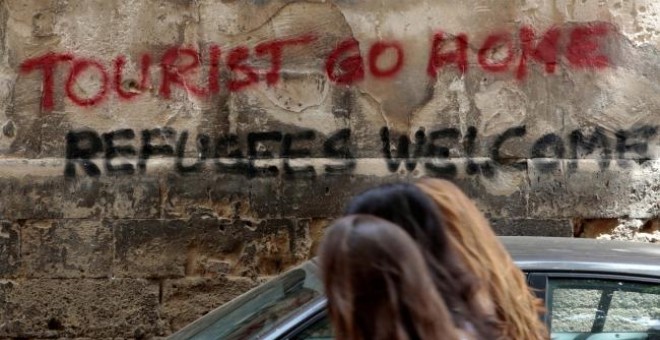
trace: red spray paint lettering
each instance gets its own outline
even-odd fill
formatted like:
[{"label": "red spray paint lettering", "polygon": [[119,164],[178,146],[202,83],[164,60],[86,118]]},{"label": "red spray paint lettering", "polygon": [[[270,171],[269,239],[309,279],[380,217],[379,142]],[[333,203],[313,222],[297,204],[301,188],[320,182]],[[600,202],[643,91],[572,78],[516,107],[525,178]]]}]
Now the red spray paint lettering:
[{"label": "red spray paint lettering", "polygon": [[572,65],[578,68],[594,68],[598,69],[608,67],[609,65],[609,60],[607,56],[598,54],[600,46],[596,40],[597,37],[602,37],[608,34],[608,25],[600,23],[595,25],[581,26],[575,27],[570,34],[570,41],[567,47],[567,58]]},{"label": "red spray paint lettering", "polygon": [[53,97],[54,93],[54,75],[55,69],[58,63],[73,60],[73,56],[69,54],[65,54],[47,53],[46,55],[24,61],[21,65],[21,72],[25,73],[29,73],[36,69],[40,69],[43,74],[42,97],[41,104],[43,109],[48,111],[52,109],[54,105],[54,101]]},{"label": "red spray paint lettering", "polygon": [[[222,87],[231,92],[244,91],[261,82],[271,87],[281,81],[282,68],[287,50],[297,46],[301,47],[317,41],[317,37],[311,34],[262,42],[251,48],[247,46],[237,46],[225,52],[217,45],[210,45],[208,49],[207,67],[203,68],[201,52],[191,47],[174,46],[164,52],[158,64],[162,78],[158,88],[159,95],[167,100],[174,90],[184,91],[198,98],[204,98],[222,92]],[[562,29],[553,27],[538,35],[531,27],[522,26],[517,35],[505,33],[490,34],[481,44],[474,58],[481,69],[486,72],[500,73],[509,71],[518,79],[524,79],[532,62],[540,64],[548,75],[555,73],[562,51],[565,51],[566,66],[584,70],[602,69],[611,65],[608,56],[603,53],[602,48],[612,27],[604,23],[587,23]],[[130,90],[123,87],[127,57],[118,55],[112,62],[113,78],[109,76],[103,63],[93,58],[79,57],[69,53],[51,53],[25,60],[20,67],[22,74],[30,74],[39,70],[42,77],[42,91],[41,106],[44,111],[52,110],[55,101],[54,94],[57,86],[62,86],[67,98],[76,105],[93,108],[103,102],[111,92],[116,92],[118,98],[124,100],[133,99],[151,86],[149,69],[152,65],[152,57],[149,53],[141,55],[139,69],[139,82],[131,82]],[[362,50],[368,51],[366,63],[360,52],[360,42],[353,38],[347,38],[330,50],[324,61],[326,77],[335,84],[349,86],[364,80],[367,71],[376,79],[384,79],[396,76],[405,67],[406,55],[402,42],[394,40],[376,41]],[[461,75],[468,71],[470,53],[468,36],[464,33],[454,34],[437,31],[431,36],[427,70],[428,77],[435,78],[441,72],[457,71]],[[85,74],[97,74],[101,85],[94,93],[84,94],[78,89],[80,77]],[[60,66],[66,67],[69,73],[65,84],[56,84],[54,75]],[[223,65],[227,70],[228,77],[221,82],[220,76]],[[393,56],[391,64],[382,65],[385,55]],[[261,63],[254,63],[254,58],[263,60],[270,65],[264,69]],[[567,36],[565,46],[560,46],[562,34]]]},{"label": "red spray paint lettering", "polygon": [[[348,85],[363,79],[364,75],[363,59],[359,52],[359,42],[352,38],[351,38],[342,42],[332,51],[327,60],[326,65],[326,72],[329,79],[337,84]],[[347,56],[343,56],[348,53],[352,53]]]},{"label": "red spray paint lettering", "polygon": [[213,94],[218,93],[220,89],[219,80],[219,73],[220,63],[221,51],[220,47],[216,45],[212,45],[209,51],[210,59],[209,63],[210,63],[208,78],[209,93]]},{"label": "red spray paint lettering", "polygon": [[449,64],[453,63],[457,66],[460,73],[462,74],[467,71],[467,57],[468,39],[466,34],[459,34],[453,39],[456,46],[454,51],[440,53],[441,48],[444,46],[445,41],[444,32],[436,32],[433,37],[430,57],[427,69],[427,74],[431,77],[435,78],[437,76],[438,70]]},{"label": "red spray paint lettering", "polygon": [[[501,33],[499,34],[495,34],[488,36],[482,47],[480,49],[478,53],[478,62],[484,70],[492,72],[502,72],[507,71],[509,65],[514,58],[513,43],[510,35]],[[506,56],[502,59],[498,61],[492,60],[493,58],[489,58],[489,54],[497,48],[502,46],[506,47]]]},{"label": "red spray paint lettering", "polygon": [[[404,53],[401,45],[396,42],[377,42],[371,46],[369,53],[369,70],[375,77],[384,78],[393,76],[399,72],[403,66],[404,60]],[[381,69],[378,65],[378,61],[382,54],[386,52],[389,49],[393,49],[396,54],[396,62],[388,69]]]},{"label": "red spray paint lettering", "polygon": [[535,39],[535,34],[532,28],[528,27],[522,27],[520,31],[521,55],[516,75],[517,79],[524,79],[527,74],[527,59],[531,57],[532,59],[545,64],[545,71],[549,74],[553,74],[557,65],[558,45],[560,34],[559,28],[552,28],[546,32],[541,40],[535,48],[532,43]]},{"label": "red spray paint lettering", "polygon": [[[125,91],[122,86],[123,81],[122,78],[123,68],[126,62],[126,58],[120,55],[115,59],[114,66],[114,83],[115,89],[120,98],[124,99],[129,100],[133,98],[139,94],[139,92],[133,92]],[[141,59],[140,78],[138,89],[141,92],[146,90],[149,85],[149,68],[151,65],[151,56],[148,54],[144,54]]]},{"label": "red spray paint lettering", "polygon": [[[186,48],[174,47],[167,50],[161,60],[162,80],[159,93],[165,98],[170,98],[171,92],[170,86],[174,84],[180,86],[190,93],[202,97],[208,94],[208,89],[200,88],[188,79],[187,75],[199,68],[200,64],[199,55],[197,51],[191,48]],[[187,58],[187,63],[181,64],[181,59]]]},{"label": "red spray paint lettering", "polygon": [[[73,62],[73,66],[66,83],[65,89],[68,98],[78,105],[84,107],[93,106],[101,102],[105,97],[108,91],[109,83],[109,78],[104,68],[100,63],[93,60],[77,59]],[[84,72],[93,67],[101,76],[101,86],[99,92],[88,98],[83,98],[77,95],[74,89],[77,82],[77,78]]]},{"label": "red spray paint lettering", "polygon": [[[234,73],[235,77],[229,80],[228,85],[228,89],[233,92],[235,92],[258,82],[259,80],[256,70],[253,67],[246,63],[249,57],[249,48],[240,46],[230,51],[227,63],[230,70]],[[237,74],[243,74],[242,78]]]}]

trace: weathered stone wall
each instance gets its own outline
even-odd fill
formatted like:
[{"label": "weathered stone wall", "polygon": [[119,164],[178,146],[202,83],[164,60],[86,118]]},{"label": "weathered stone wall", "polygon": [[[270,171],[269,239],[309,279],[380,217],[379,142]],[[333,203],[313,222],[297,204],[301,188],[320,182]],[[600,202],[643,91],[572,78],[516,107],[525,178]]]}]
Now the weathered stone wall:
[{"label": "weathered stone wall", "polygon": [[146,337],[167,335],[236,295],[312,255],[323,228],[353,194],[380,183],[430,176],[451,178],[475,198],[500,233],[595,237],[613,231],[628,239],[653,240],[660,208],[660,138],[657,125],[660,114],[659,3],[653,0],[458,1],[128,0],[0,0],[0,337]]}]

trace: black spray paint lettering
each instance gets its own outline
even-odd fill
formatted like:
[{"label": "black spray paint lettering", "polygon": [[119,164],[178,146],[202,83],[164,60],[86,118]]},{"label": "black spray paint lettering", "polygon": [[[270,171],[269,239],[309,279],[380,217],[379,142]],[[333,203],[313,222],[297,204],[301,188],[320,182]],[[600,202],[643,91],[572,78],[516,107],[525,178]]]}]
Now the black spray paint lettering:
[{"label": "black spray paint lettering", "polygon": [[[438,145],[436,142],[443,139],[457,139],[461,133],[457,129],[453,128],[449,128],[431,132],[427,138],[424,127],[417,130],[414,136],[414,143],[405,135],[399,136],[397,140],[396,157],[392,157],[392,150],[390,130],[386,127],[383,127],[380,132],[383,156],[386,160],[387,167],[390,172],[397,172],[402,161],[406,170],[410,172],[415,170],[419,159],[423,157],[441,159],[449,159],[449,147]],[[449,163],[437,164],[436,162],[424,162],[424,168],[437,176],[442,177],[454,177],[457,172],[455,164]],[[412,156],[410,152],[411,146],[414,150]]]},{"label": "black spray paint lettering", "polygon": [[325,157],[330,158],[340,159],[344,160],[342,164],[337,165],[333,164],[326,164],[324,170],[328,175],[350,173],[355,169],[356,163],[352,154],[349,146],[351,133],[350,129],[346,128],[338,131],[327,139],[323,144],[323,153]]},{"label": "black spray paint lettering", "polygon": [[105,163],[104,161],[106,172],[110,175],[131,175],[135,173],[135,167],[129,163],[123,163],[116,165],[111,164],[113,159],[119,156],[136,156],[136,151],[134,147],[130,145],[116,145],[115,140],[132,140],[135,136],[134,131],[130,129],[122,129],[102,134],[103,141],[105,144]]},{"label": "black spray paint lettering", "polygon": [[[281,160],[284,175],[288,178],[316,176],[316,169],[311,165],[293,165],[289,160],[310,158],[313,152],[308,148],[297,146],[301,142],[316,142],[317,132],[310,130],[284,134],[277,131],[248,133],[246,140],[247,155],[241,149],[239,137],[235,134],[221,135],[214,140],[206,134],[199,134],[195,141],[196,160],[184,164],[189,137],[188,131],[182,131],[178,134],[173,128],[156,128],[141,131],[139,153],[133,145],[128,144],[137,137],[132,129],[121,129],[105,133],[100,136],[96,131],[88,130],[70,131],[66,137],[66,152],[65,177],[76,177],[76,166],[80,166],[85,175],[96,177],[101,175],[101,169],[92,161],[100,156],[104,158],[105,172],[109,175],[131,175],[136,173],[136,166],[141,174],[146,172],[149,159],[156,157],[175,158],[174,165],[176,172],[184,174],[201,172],[209,158],[213,158],[213,164],[216,172],[221,173],[244,175],[248,177],[271,177],[280,175],[280,168],[275,165],[256,166],[256,160]],[[341,129],[328,137],[322,144],[322,150],[324,157],[337,160],[331,164],[325,165],[325,172],[331,175],[351,172],[355,167],[355,161],[350,150],[350,129]],[[124,158],[137,155],[136,165],[125,161],[117,162],[120,156]]]},{"label": "black spray paint lettering", "polygon": [[619,130],[616,134],[617,143],[616,145],[616,149],[619,159],[625,159],[627,153],[633,153],[636,155],[633,159],[637,160],[640,164],[651,159],[647,155],[649,140],[657,134],[657,127],[653,126],[645,126],[647,125],[629,130]]},{"label": "black spray paint lettering", "polygon": [[201,171],[207,158],[210,153],[210,148],[211,140],[209,136],[204,134],[197,135],[196,143],[198,154],[198,158],[193,165],[184,165],[183,160],[185,156],[185,149],[188,139],[188,131],[182,131],[178,140],[176,147],[176,157],[175,164],[176,170],[180,173],[193,173]]},{"label": "black spray paint lettering", "polygon": [[84,130],[76,132],[69,132],[66,136],[66,161],[64,173],[66,177],[74,177],[76,173],[76,163],[80,164],[86,174],[93,177],[97,177],[101,174],[100,170],[91,160],[97,154],[103,151],[103,145],[101,140],[96,132],[89,130]]},{"label": "black spray paint lettering", "polygon": [[[204,133],[196,136],[194,143],[190,140],[188,131],[177,132],[171,128],[154,128],[140,131],[140,147],[129,144],[136,139],[136,133],[130,129],[121,129],[101,134],[91,130],[70,131],[66,136],[66,160],[64,172],[66,177],[76,177],[76,168],[81,168],[84,175],[96,177],[101,175],[101,169],[92,161],[102,156],[105,172],[109,175],[129,175],[146,172],[149,159],[156,157],[175,158],[174,168],[179,174],[200,173],[210,160],[217,173],[237,174],[249,177],[273,177],[283,173],[285,178],[312,177],[317,175],[315,168],[311,164],[295,165],[290,161],[297,159],[309,159],[313,154],[310,145],[320,145],[322,154],[330,164],[324,164],[324,174],[329,175],[352,173],[356,167],[356,160],[351,149],[351,129],[341,129],[331,134],[323,140],[316,131],[309,130],[287,133],[277,131],[255,132],[248,133],[245,140],[247,154],[241,148],[241,140],[237,134],[220,135],[214,139]],[[415,132],[413,142],[406,136],[397,136],[396,158],[392,156],[391,131],[385,126],[379,133],[385,165],[390,172],[398,172],[403,162],[405,171],[415,171],[418,162],[423,162],[424,169],[431,175],[442,177],[455,177],[458,169],[451,159],[449,145],[462,145],[467,161],[465,170],[468,175],[482,175],[486,177],[494,177],[497,167],[506,166],[525,171],[527,165],[526,158],[503,158],[500,151],[508,143],[520,143],[527,134],[526,126],[514,126],[496,136],[489,150],[491,160],[472,160],[477,152],[477,128],[469,127],[464,137],[456,128],[445,128],[427,132],[423,127]],[[535,141],[529,151],[529,156],[541,172],[555,171],[559,165],[559,160],[568,155],[573,159],[581,159],[591,155],[598,156],[600,168],[606,168],[613,157],[611,143],[603,128],[595,127],[589,133],[580,129],[572,131],[568,137],[568,153],[564,141],[559,135],[552,133],[543,136]],[[616,153],[617,159],[634,159],[641,163],[649,159],[648,144],[657,134],[657,127],[645,125],[628,130],[622,130],[615,133]],[[185,160],[187,144],[193,144],[198,157],[193,161]],[[281,168],[274,164],[256,165],[259,160],[281,160]],[[569,171],[575,171],[577,163],[569,162]],[[137,156],[136,165],[130,163],[128,158]]]},{"label": "black spray paint lettering", "polygon": [[[496,165],[503,165],[507,163],[513,161],[512,167],[513,167],[519,170],[526,170],[527,166],[525,161],[516,159],[512,160],[504,158],[500,155],[500,151],[504,144],[510,140],[523,138],[526,134],[526,126],[517,126],[505,130],[502,134],[497,136],[491,148],[491,158]],[[495,164],[482,169],[483,172],[489,171],[487,176],[493,176],[494,174]]]},{"label": "black spray paint lettering", "polygon": [[[138,168],[142,174],[146,172],[146,165],[149,158],[159,155],[162,156],[174,156],[174,148],[169,144],[167,142],[175,137],[176,133],[174,129],[170,128],[155,128],[157,129],[143,130],[142,133],[142,146],[138,160]],[[160,144],[153,144],[154,139],[160,139],[164,142]]]},{"label": "black spray paint lettering", "polygon": [[[610,143],[602,127],[596,127],[592,133],[588,133],[586,134],[579,130],[574,130],[570,135],[570,142],[571,158],[575,160],[586,157],[592,154],[597,150],[601,150],[599,157],[599,165],[601,169],[606,169],[609,167],[612,152]],[[577,162],[569,162],[569,170],[574,172],[577,168]]]},{"label": "black spray paint lettering", "polygon": [[288,133],[283,136],[282,143],[282,148],[283,168],[286,177],[315,177],[316,172],[313,166],[309,165],[298,167],[291,166],[290,161],[289,160],[293,158],[307,158],[311,157],[311,150],[304,148],[294,148],[293,145],[294,141],[306,140],[307,141],[313,141],[316,137],[315,131],[311,130],[305,130],[295,134]]},{"label": "black spray paint lettering", "polygon": [[[396,157],[392,157],[391,133],[389,129],[385,127],[380,130],[380,137],[382,144],[382,150],[389,172],[395,172],[399,170],[401,162],[405,160],[405,169],[409,171],[415,170],[419,158],[424,157],[440,160],[450,159],[450,148],[437,141],[453,141],[456,145],[460,139],[460,131],[454,128],[446,128],[430,132],[428,139],[423,128],[419,129],[415,134],[414,153],[411,158],[410,152],[411,140],[406,136],[399,136],[396,151]],[[469,175],[481,174],[489,178],[495,175],[495,164],[491,161],[484,161],[478,163],[472,159],[475,149],[475,143],[477,136],[477,131],[475,127],[469,127],[463,143],[468,159],[466,171]],[[500,148],[509,140],[516,137],[523,137],[526,132],[524,125],[508,129],[502,134],[497,137],[491,149],[492,160],[503,166],[506,160],[500,157]],[[425,161],[424,168],[436,177],[456,177],[457,171],[456,165],[450,162]],[[516,169],[525,169],[526,162],[520,161],[513,164]]]},{"label": "black spray paint lettering", "polygon": [[[431,158],[449,159],[450,155],[450,150],[447,146],[438,145],[437,142],[443,140],[456,140],[457,143],[460,136],[460,130],[453,128],[440,129],[442,130],[432,131],[429,135],[429,143],[426,150],[425,156]],[[424,165],[425,169],[435,176],[450,178],[455,177],[457,173],[457,168],[455,164],[448,162],[438,164],[434,162],[426,162]]]},{"label": "black spray paint lettering", "polygon": [[565,149],[562,138],[552,132],[543,136],[534,143],[531,150],[532,159],[537,158],[551,159],[537,165],[541,171],[549,172],[554,171],[559,167],[559,161],[556,160],[564,158]]},{"label": "black spray paint lettering", "polygon": [[[409,171],[415,170],[417,163],[417,159],[420,155],[411,159],[409,149],[411,142],[409,138],[405,135],[399,136],[396,151],[396,158],[392,157],[390,138],[390,132],[387,127],[383,127],[380,132],[380,136],[382,144],[382,148],[383,156],[386,160],[387,165],[389,172],[397,172],[401,163],[405,158],[405,168]],[[417,145],[419,145],[419,139],[424,140],[423,131],[419,134],[420,130],[417,134]],[[414,148],[419,154],[419,147]]]}]

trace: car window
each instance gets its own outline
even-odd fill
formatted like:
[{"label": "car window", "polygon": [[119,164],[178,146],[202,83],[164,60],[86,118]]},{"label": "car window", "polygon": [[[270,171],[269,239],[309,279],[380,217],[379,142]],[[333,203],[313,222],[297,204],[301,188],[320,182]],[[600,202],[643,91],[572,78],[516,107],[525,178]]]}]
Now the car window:
[{"label": "car window", "polygon": [[262,335],[272,330],[284,321],[305,309],[305,305],[311,304],[323,296],[322,283],[318,274],[318,267],[310,261],[245,294],[220,308],[215,310],[173,335],[170,339],[195,339],[200,340],[221,339],[225,340],[258,338]]},{"label": "car window", "polygon": [[549,320],[552,338],[559,340],[587,339],[591,340],[604,339],[660,339],[660,285],[656,284],[627,281],[595,279],[549,279],[548,294]]}]

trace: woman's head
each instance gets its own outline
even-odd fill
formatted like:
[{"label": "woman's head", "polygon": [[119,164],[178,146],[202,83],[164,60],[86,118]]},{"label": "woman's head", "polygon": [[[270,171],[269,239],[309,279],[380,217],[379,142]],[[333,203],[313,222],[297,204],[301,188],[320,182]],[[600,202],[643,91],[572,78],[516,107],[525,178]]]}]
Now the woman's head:
[{"label": "woman's head", "polygon": [[403,183],[388,184],[368,190],[353,198],[348,205],[345,214],[369,214],[385,219],[403,228],[419,245],[440,257],[446,253],[448,241],[442,227],[442,221],[433,201],[413,184]]},{"label": "woman's head", "polygon": [[416,244],[401,228],[387,221],[373,216],[363,215],[352,215],[338,220],[328,229],[319,249],[320,264],[328,298],[329,311],[339,339],[416,339],[456,338],[454,324],[443,300],[436,290],[423,256]]},{"label": "woman's head", "polygon": [[421,250],[431,274],[436,288],[450,309],[457,325],[461,325],[467,321],[473,324],[479,334],[487,338],[491,337],[493,330],[485,313],[482,303],[474,298],[476,293],[479,289],[480,283],[476,277],[461,260],[450,241],[448,233],[437,207],[431,198],[413,184],[400,183],[380,186],[369,190],[358,195],[350,201],[345,212],[347,214],[370,214],[390,221],[405,231],[417,243]]},{"label": "woman's head", "polygon": [[454,184],[445,180],[427,178],[419,181],[415,184],[434,201],[442,216],[449,236],[450,242],[457,251],[461,259],[482,282],[486,283],[479,295],[485,295],[492,304],[492,312],[499,322],[500,334],[513,339],[540,339],[547,338],[547,331],[537,315],[541,310],[541,302],[532,295],[528,288],[523,274],[516,266],[506,250],[500,242],[484,216],[472,201]]}]

